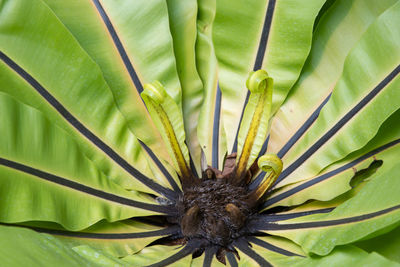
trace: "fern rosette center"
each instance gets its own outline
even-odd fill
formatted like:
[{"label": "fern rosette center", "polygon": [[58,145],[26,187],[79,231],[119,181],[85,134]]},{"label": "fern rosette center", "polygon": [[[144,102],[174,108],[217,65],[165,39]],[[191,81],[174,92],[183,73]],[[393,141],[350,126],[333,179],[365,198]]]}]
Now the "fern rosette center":
[{"label": "fern rosette center", "polygon": [[[234,251],[232,243],[242,237],[252,233],[248,226],[248,222],[258,216],[260,200],[265,199],[265,194],[272,186],[282,170],[282,161],[274,154],[265,154],[261,152],[262,143],[268,133],[272,99],[272,89],[273,81],[264,70],[259,70],[250,74],[246,84],[250,92],[249,100],[244,111],[243,119],[238,132],[237,152],[233,152],[225,158],[222,170],[214,168],[207,164],[202,163],[202,176],[198,178],[195,170],[191,169],[184,134],[182,116],[176,103],[167,95],[163,86],[158,81],[146,85],[142,96],[155,123],[160,125],[161,133],[169,151],[182,186],[182,192],[178,199],[173,207],[178,216],[170,219],[174,223],[179,224],[183,238],[183,242],[196,242],[200,250],[207,246],[216,246],[223,250]],[[257,187],[250,189],[249,185],[261,171],[266,173],[264,180],[259,183]]]}]

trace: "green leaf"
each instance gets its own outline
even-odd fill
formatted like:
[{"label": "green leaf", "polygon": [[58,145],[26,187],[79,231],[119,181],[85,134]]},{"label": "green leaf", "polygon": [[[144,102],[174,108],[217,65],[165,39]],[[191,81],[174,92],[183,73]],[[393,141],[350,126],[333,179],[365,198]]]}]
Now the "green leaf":
[{"label": "green leaf", "polygon": [[25,227],[37,231],[37,232],[50,234],[60,240],[65,245],[71,248],[78,246],[87,245],[101,252],[120,258],[133,254],[141,250],[152,242],[162,237],[179,233],[179,228],[175,226],[166,228],[151,225],[131,220],[125,220],[112,223],[101,221],[89,227],[78,232],[74,231],[68,231],[54,223],[40,222],[29,222],[21,223],[15,226]]},{"label": "green leaf", "polygon": [[253,237],[248,239],[248,243],[244,243],[242,247],[238,249],[240,259],[238,262],[239,266],[290,266],[297,262],[301,261],[303,257],[303,253],[299,247],[292,242],[282,238],[276,237],[262,236],[257,237]]},{"label": "green leaf", "polygon": [[[260,246],[252,244],[254,251],[264,258],[273,266],[339,266],[400,266],[397,264],[387,259],[376,253],[372,253],[370,254],[358,248],[351,246],[344,246],[334,249],[329,255],[322,257],[316,256],[314,255],[306,257],[298,257],[294,256],[288,257],[271,252]],[[241,266],[253,266],[252,265],[257,266],[252,259],[249,259],[246,255],[240,254],[241,258],[240,262]],[[281,245],[290,246],[288,241],[281,240]],[[262,240],[268,240],[268,237],[263,237]]]},{"label": "green leaf", "polygon": [[144,90],[141,95],[145,103],[154,122],[157,126],[162,136],[174,165],[175,169],[179,174],[182,180],[189,177],[191,174],[189,160],[190,162],[189,152],[185,142],[185,133],[182,113],[178,106],[170,96],[166,94],[165,89],[161,83],[157,81],[144,85]]},{"label": "green leaf", "polygon": [[165,86],[168,92],[179,105],[181,102],[181,93],[179,80],[177,72],[171,33],[169,27],[168,10],[166,1],[158,0],[151,3],[145,0],[132,2],[109,0],[103,1],[95,0],[94,3],[100,3],[120,35],[121,40],[132,59],[133,64],[137,67],[138,71],[144,82],[151,82],[155,80],[160,80]]},{"label": "green leaf", "polygon": [[[192,260],[191,256],[185,253],[181,256],[176,259],[172,257],[180,252],[184,251],[185,247],[179,246],[173,246],[155,245],[143,249],[142,251],[133,255],[123,258],[123,262],[124,261],[128,263],[132,266],[154,266],[165,266],[169,264],[173,263],[173,266],[190,266],[191,260]],[[160,262],[167,259],[172,259],[168,263],[166,262],[161,265],[156,264]]]},{"label": "green leaf", "polygon": [[59,241],[53,237],[43,234],[38,234],[31,230],[0,225],[0,254],[3,265],[12,267],[23,266],[69,266],[73,265],[80,266],[95,266],[80,256],[72,250],[65,246]]},{"label": "green leaf", "polygon": [[89,246],[81,245],[83,246],[78,246],[73,248],[72,250],[74,251],[82,257],[96,266],[102,266],[106,267],[109,266],[123,266],[124,262],[116,258],[109,255],[101,254],[100,253]]},{"label": "green leaf", "polygon": [[201,152],[198,138],[197,137],[197,127],[200,109],[203,98],[203,84],[197,71],[195,49],[197,33],[197,0],[191,0],[184,1],[176,0],[167,0],[170,28],[173,39],[174,49],[178,73],[182,89],[182,106],[186,136],[186,140],[195,166],[199,168],[200,158]]},{"label": "green leaf", "polygon": [[[143,90],[143,83],[161,79],[166,86],[168,84],[171,94],[177,96],[179,92],[179,83],[176,78],[177,77],[171,44],[171,37],[166,23],[167,15],[164,2],[154,1],[150,4],[145,2],[136,1],[125,7],[122,2],[112,1],[92,1],[86,0],[77,2],[65,1],[43,0],[45,2],[74,36],[80,45],[99,66],[106,81],[112,92],[118,106],[127,121],[129,127],[137,137],[160,155],[167,158],[166,154],[163,149],[163,144],[156,127],[152,122],[143,103],[139,93]],[[160,15],[152,18],[153,24],[146,21],[147,14],[155,12]],[[131,19],[122,18],[115,19],[115,12],[121,13]],[[134,30],[124,31],[129,25],[135,25]],[[141,40],[145,40],[153,45],[144,46]],[[153,64],[159,63],[164,61],[155,68]],[[157,38],[150,38],[157,33]],[[142,10],[141,14],[135,11]],[[135,16],[130,15],[135,12]]]},{"label": "green leaf", "polygon": [[240,122],[241,114],[245,104],[248,91],[244,88],[246,80],[252,70],[265,69],[274,80],[274,91],[272,112],[274,113],[286,97],[287,93],[298,77],[310,48],[314,20],[325,0],[302,1],[298,0],[285,0],[253,1],[251,5],[242,1],[225,1],[217,1],[217,8],[215,20],[213,27],[213,41],[218,62],[219,83],[223,97],[221,110],[227,137],[228,151],[236,150],[235,139]]},{"label": "green leaf", "polygon": [[284,157],[295,143],[303,137],[304,133],[317,117],[322,106],[325,104],[342,73],[344,64],[346,57],[357,42],[366,30],[376,19],[383,12],[397,1],[393,0],[374,1],[372,0],[340,0],[336,1],[321,18],[314,32],[312,46],[309,56],[304,66],[300,77],[289,93],[288,97],[274,117],[271,128],[271,135],[268,148],[269,153],[279,153],[279,157]]},{"label": "green leaf", "polygon": [[251,73],[247,81],[247,87],[251,92],[245,109],[243,113],[243,119],[240,125],[238,136],[238,145],[237,149],[238,155],[237,159],[238,173],[247,171],[258,157],[268,133],[269,129],[269,121],[271,116],[271,112],[273,89],[273,80],[264,70],[258,70],[257,72]]},{"label": "green leaf", "polygon": [[400,263],[400,256],[398,252],[400,245],[400,227],[399,227],[382,235],[366,240],[355,243],[356,246],[361,248],[366,251],[371,252],[376,252],[385,257],[393,261]]},{"label": "green leaf", "polygon": [[380,266],[384,267],[389,266],[394,267],[399,265],[387,259],[376,253],[368,253],[357,248],[350,246],[344,246],[336,249],[330,254],[324,257],[313,257],[305,259],[290,266],[322,266],[326,267],[343,266],[372,266],[370,267]]},{"label": "green leaf", "polygon": [[383,152],[384,163],[377,171],[373,178],[361,188],[357,195],[340,205],[331,212],[327,214],[318,214],[307,216],[285,221],[284,223],[274,223],[260,227],[272,234],[286,237],[301,245],[304,250],[308,252],[312,252],[321,255],[326,255],[337,245],[347,244],[358,240],[376,231],[394,224],[400,220],[400,200],[399,196],[396,192],[400,182],[397,178],[400,172],[400,167],[398,160],[399,147],[397,146]]},{"label": "green leaf", "polygon": [[[0,88],[20,101],[41,110],[52,121],[66,130],[76,139],[84,152],[106,175],[125,188],[146,192],[168,193],[147,177],[154,177],[161,183],[165,183],[166,179],[157,168],[150,169],[146,154],[135,136],[129,132],[126,121],[115,105],[113,96],[103,77],[99,68],[90,58],[47,6],[38,0],[28,1],[6,1],[2,1],[0,25],[1,58],[0,69],[2,73],[0,81]],[[36,65],[40,61],[40,68]]]},{"label": "green leaf", "polygon": [[218,66],[213,41],[213,23],[215,18],[216,8],[216,1],[210,0],[198,1],[197,31],[196,50],[196,59],[197,69],[203,84],[203,102],[201,107],[197,129],[197,133],[200,145],[205,155],[207,163],[214,168],[221,168],[227,150],[225,133],[221,113],[221,91],[218,84]]},{"label": "green leaf", "polygon": [[[254,1],[250,4],[237,1],[158,0],[154,1],[94,0],[71,1],[39,0],[0,0],[0,248],[0,257],[7,266],[167,266],[223,266],[219,261],[226,257],[227,266],[395,266],[396,238],[382,235],[393,232],[400,224],[399,138],[400,94],[399,90],[400,2],[393,0],[374,1],[370,0],[284,0]],[[247,172],[249,180],[253,178],[249,191],[261,195],[266,191],[266,202],[253,210],[238,234],[225,250],[202,237],[188,238],[182,234],[181,217],[187,207],[183,200],[186,189],[177,183],[185,176],[208,175],[202,171],[209,165],[218,177],[232,171],[233,179],[239,179],[238,170],[256,169],[255,160],[269,178]],[[249,94],[244,82],[250,71],[265,69],[274,81],[274,94]],[[155,91],[142,92],[144,83],[157,84],[158,79],[166,88],[166,94]],[[236,152],[226,163],[226,170],[222,169],[226,155]],[[372,246],[392,242],[378,248]]]},{"label": "green leaf", "polygon": [[332,95],[328,102],[321,111],[318,118],[301,140],[299,140],[284,160],[284,169],[278,180],[280,186],[306,179],[318,173],[325,167],[338,160],[342,159],[353,151],[362,148],[376,134],[379,127],[387,118],[399,108],[400,98],[400,92],[398,88],[400,80],[398,76],[400,69],[400,51],[396,48],[400,47],[400,30],[397,26],[400,22],[399,16],[400,4],[397,3],[383,13],[368,29],[346,59],[341,78],[337,82]]},{"label": "green leaf", "polygon": [[51,124],[41,113],[34,109],[18,102],[3,93],[0,93],[0,131],[2,135],[0,142],[0,191],[4,201],[0,202],[0,221],[11,223],[25,221],[39,220],[56,222],[71,230],[78,230],[86,228],[100,220],[115,221],[136,216],[158,214],[162,209],[154,200],[134,191],[129,192],[107,179],[81,151],[73,139],[61,129]]},{"label": "green leaf", "polygon": [[301,182],[291,184],[277,190],[271,194],[265,202],[264,207],[271,208],[275,206],[292,206],[301,204],[310,199],[325,201],[330,200],[337,196],[343,194],[355,186],[350,183],[371,167],[375,166],[379,168],[379,161],[383,160],[385,164],[385,150],[395,149],[399,146],[400,128],[398,121],[400,120],[400,110],[398,110],[380,127],[378,133],[366,146],[359,150],[352,153],[344,159],[332,165],[325,169],[316,176]]}]

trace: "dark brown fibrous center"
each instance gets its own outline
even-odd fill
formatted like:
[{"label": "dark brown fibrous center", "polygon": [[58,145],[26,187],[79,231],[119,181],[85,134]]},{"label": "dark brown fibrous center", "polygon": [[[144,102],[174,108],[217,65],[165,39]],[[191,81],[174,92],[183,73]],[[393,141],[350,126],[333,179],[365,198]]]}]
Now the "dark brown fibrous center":
[{"label": "dark brown fibrous center", "polygon": [[182,196],[179,201],[178,208],[180,215],[179,219],[183,235],[188,240],[195,238],[203,240],[206,244],[213,245],[218,245],[222,247],[228,247],[236,239],[246,234],[246,223],[249,217],[255,213],[252,203],[249,200],[249,194],[247,186],[240,186],[232,184],[229,178],[225,177],[215,178],[215,174],[211,180],[204,176],[194,184],[185,188]]}]

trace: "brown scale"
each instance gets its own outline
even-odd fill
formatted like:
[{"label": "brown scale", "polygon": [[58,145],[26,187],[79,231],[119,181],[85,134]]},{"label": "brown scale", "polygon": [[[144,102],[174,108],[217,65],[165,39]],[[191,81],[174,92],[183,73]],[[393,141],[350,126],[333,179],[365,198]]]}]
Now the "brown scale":
[{"label": "brown scale", "polygon": [[195,238],[199,238],[205,240],[211,245],[217,245],[226,248],[235,239],[243,235],[247,218],[256,212],[256,202],[247,188],[247,184],[251,178],[251,173],[257,172],[257,166],[255,163],[245,176],[238,179],[236,176],[236,153],[228,156],[225,161],[224,167],[222,172],[216,169],[210,167],[205,170],[202,175],[202,179],[192,180],[191,185],[183,187],[183,195],[178,204],[178,210],[180,210],[180,223],[183,234],[187,240]]}]

